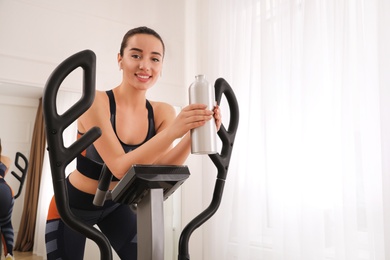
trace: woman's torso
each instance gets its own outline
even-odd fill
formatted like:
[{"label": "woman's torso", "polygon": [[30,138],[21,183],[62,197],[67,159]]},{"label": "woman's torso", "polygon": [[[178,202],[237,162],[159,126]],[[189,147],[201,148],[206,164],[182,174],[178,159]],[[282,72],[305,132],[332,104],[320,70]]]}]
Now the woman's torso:
[{"label": "woman's torso", "polygon": [[[99,155],[94,145],[90,145],[81,155],[78,156],[77,169],[71,174],[70,181],[75,187],[87,193],[94,194],[96,190],[100,173],[103,163],[103,161]],[[146,100],[147,118],[147,127],[140,125],[144,129],[142,137],[142,141],[136,144],[128,144],[122,140],[121,135],[117,132],[121,133],[126,130],[118,119],[117,117],[118,113],[118,109],[113,92],[111,91],[106,91],[109,102],[108,104],[110,112],[110,121],[117,138],[121,145],[125,153],[132,151],[150,139],[156,134],[153,107],[150,102]],[[116,185],[118,180],[114,177],[110,187],[111,190]],[[79,136],[83,135],[79,132]]]}]

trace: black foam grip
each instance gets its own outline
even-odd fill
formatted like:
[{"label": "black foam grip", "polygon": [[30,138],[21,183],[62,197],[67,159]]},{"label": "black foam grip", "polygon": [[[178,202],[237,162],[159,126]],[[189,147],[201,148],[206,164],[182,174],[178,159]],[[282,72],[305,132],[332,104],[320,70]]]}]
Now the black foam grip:
[{"label": "black foam grip", "polygon": [[99,181],[97,190],[94,198],[93,203],[96,206],[103,206],[105,201],[108,190],[113,176],[106,164],[104,164],[102,169]]}]

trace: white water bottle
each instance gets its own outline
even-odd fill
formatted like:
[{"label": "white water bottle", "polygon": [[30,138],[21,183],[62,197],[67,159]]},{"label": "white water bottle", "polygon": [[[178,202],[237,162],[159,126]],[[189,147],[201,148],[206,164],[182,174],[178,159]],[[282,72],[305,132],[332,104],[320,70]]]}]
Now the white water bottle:
[{"label": "white water bottle", "polygon": [[[217,134],[215,122],[214,117],[208,121],[204,125],[191,130],[191,154],[213,154],[217,153]],[[191,104],[195,103],[206,104],[208,110],[213,110],[215,103],[215,96],[214,89],[206,80],[204,75],[197,75],[195,81],[190,85],[189,90],[189,103]]]}]

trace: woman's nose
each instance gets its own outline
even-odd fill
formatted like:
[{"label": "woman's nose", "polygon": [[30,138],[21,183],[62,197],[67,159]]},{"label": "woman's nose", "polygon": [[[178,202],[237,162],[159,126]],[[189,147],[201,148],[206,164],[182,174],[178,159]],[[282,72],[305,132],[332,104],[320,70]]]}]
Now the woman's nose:
[{"label": "woman's nose", "polygon": [[149,62],[145,60],[141,61],[140,61],[139,65],[139,69],[144,70],[149,70],[150,68],[150,62]]}]

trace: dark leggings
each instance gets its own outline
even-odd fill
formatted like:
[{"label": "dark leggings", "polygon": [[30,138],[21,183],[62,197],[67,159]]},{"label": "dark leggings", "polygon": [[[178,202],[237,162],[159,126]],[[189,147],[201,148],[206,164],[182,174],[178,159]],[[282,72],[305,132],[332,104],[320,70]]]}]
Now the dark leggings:
[{"label": "dark leggings", "polygon": [[0,247],[3,241],[4,245],[4,255],[10,254],[13,255],[14,237],[14,233],[12,224],[11,220],[14,202],[13,194],[11,189],[8,185],[3,178],[0,178],[0,230],[1,232]]},{"label": "dark leggings", "polygon": [[[132,260],[137,260],[136,230],[136,216],[129,206],[116,203],[109,201],[101,208],[96,208],[92,203],[94,196],[80,191],[75,188],[67,181],[70,206],[73,214],[88,224],[92,226],[96,224],[102,232],[108,239],[111,245],[121,259]],[[70,228],[59,218],[51,218],[47,220],[45,237],[46,243],[47,259],[78,260],[84,259],[84,253],[86,237]],[[49,211],[49,215],[53,215],[53,211],[56,211],[55,204],[51,204]]]}]

